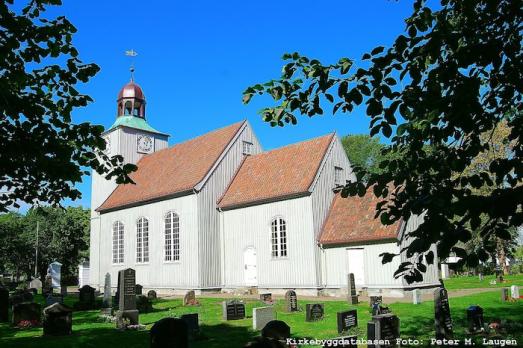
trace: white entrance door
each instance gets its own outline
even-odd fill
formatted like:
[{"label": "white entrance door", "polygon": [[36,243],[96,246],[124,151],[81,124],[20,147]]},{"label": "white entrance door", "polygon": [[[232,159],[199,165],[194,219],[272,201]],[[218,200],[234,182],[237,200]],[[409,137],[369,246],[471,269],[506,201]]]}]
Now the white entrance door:
[{"label": "white entrance door", "polygon": [[244,252],[244,277],[246,286],[258,286],[257,275],[256,251],[254,247],[248,247]]},{"label": "white entrance door", "polygon": [[360,286],[365,284],[365,280],[364,276],[365,272],[364,267],[364,249],[361,248],[357,249],[347,249],[348,263],[348,272],[354,274],[355,281],[356,285]]}]

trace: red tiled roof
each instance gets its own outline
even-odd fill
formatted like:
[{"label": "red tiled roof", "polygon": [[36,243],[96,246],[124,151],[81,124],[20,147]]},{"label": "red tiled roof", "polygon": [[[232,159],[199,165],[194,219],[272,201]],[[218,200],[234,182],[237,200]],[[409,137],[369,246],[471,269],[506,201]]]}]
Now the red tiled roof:
[{"label": "red tiled roof", "polygon": [[356,196],[344,198],[338,193],[334,199],[328,215],[323,226],[319,240],[320,244],[341,244],[358,242],[377,241],[397,238],[398,230],[401,223],[398,222],[392,225],[382,225],[379,217],[374,219],[376,205],[380,200],[376,198],[371,190],[368,190],[365,196],[362,197]]},{"label": "red tiled roof", "polygon": [[275,199],[307,193],[316,175],[327,150],[335,134],[330,134],[325,136],[247,157],[230,184],[223,196],[219,201],[218,206],[223,209],[231,208],[269,201]]},{"label": "red tiled roof", "polygon": [[142,157],[137,164],[138,170],[130,175],[135,184],[120,184],[97,210],[99,211],[110,210],[172,195],[193,189],[207,174],[244,122],[240,122],[235,124],[219,129],[171,147]]}]

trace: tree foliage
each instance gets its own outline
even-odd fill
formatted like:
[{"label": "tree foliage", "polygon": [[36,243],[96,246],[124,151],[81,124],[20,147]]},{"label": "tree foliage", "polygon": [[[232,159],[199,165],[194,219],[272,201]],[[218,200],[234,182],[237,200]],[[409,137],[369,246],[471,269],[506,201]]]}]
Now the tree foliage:
[{"label": "tree foliage", "polygon": [[[359,173],[359,177],[368,174],[368,181],[349,184],[343,190],[344,195],[364,194],[366,187],[373,186],[375,195],[383,199],[376,208],[383,224],[390,224],[401,219],[407,220],[414,214],[424,214],[424,222],[410,235],[416,239],[404,250],[409,257],[416,256],[415,261],[402,263],[396,273],[410,282],[422,279],[423,259],[430,263],[435,259],[429,247],[437,243],[438,256],[443,259],[453,252],[472,267],[496,252],[489,244],[469,252],[457,244],[469,241],[473,230],[477,230],[482,238],[493,236],[506,240],[511,238],[507,228],[523,224],[523,188],[521,181],[523,170],[523,120],[521,116],[522,68],[522,0],[442,0],[439,8],[433,10],[420,0],[415,0],[411,17],[406,19],[405,33],[399,35],[389,47],[379,46],[362,56],[363,64],[357,68],[349,58],[341,58],[336,64],[326,65],[296,53],[284,55],[285,63],[281,78],[247,88],[242,99],[247,104],[254,95],[269,94],[277,105],[262,110],[263,118],[273,126],[298,123],[295,113],[311,117],[323,114],[325,105],[332,106],[332,112],[350,113],[358,106],[364,107],[369,119],[370,136],[380,133],[391,141],[390,152],[397,155],[382,162],[382,173]],[[490,150],[491,143],[481,141],[482,135],[494,131],[507,115],[513,115],[506,120],[509,131],[506,138],[515,144],[511,155],[491,160],[480,172],[468,174],[464,171],[480,153]],[[473,190],[484,186],[493,187],[487,195],[478,194]],[[383,258],[390,260],[390,254]]]},{"label": "tree foliage", "polygon": [[18,207],[18,199],[27,203],[46,202],[55,205],[65,198],[76,199],[82,195],[75,186],[87,172],[86,166],[109,178],[115,177],[118,182],[129,182],[128,173],[134,169],[134,165],[124,165],[121,156],[109,158],[101,151],[106,147],[102,137],[103,127],[85,123],[75,124],[70,117],[74,109],[85,106],[92,101],[90,97],[79,92],[76,88],[77,83],[86,83],[100,69],[94,64],[84,64],[79,58],[79,54],[71,41],[76,29],[65,17],[47,18],[43,15],[48,5],[61,5],[61,0],[33,0],[25,2],[22,11],[17,11],[13,0],[0,2],[0,131],[2,135],[0,141],[0,212],[11,206]]},{"label": "tree foliage", "polygon": [[[62,273],[64,277],[76,275],[78,264],[88,256],[89,242],[89,228],[90,214],[89,210],[79,207],[69,207],[65,209],[49,207],[31,209],[26,215],[11,213],[0,215],[0,271],[8,271],[16,274],[29,276],[34,274],[35,266],[35,251],[38,247],[38,264],[37,268],[39,277],[44,278],[49,264],[54,261],[62,262]],[[38,240],[36,236],[37,222],[38,224]]]},{"label": "tree foliage", "polygon": [[384,158],[383,152],[385,148],[385,145],[381,143],[377,137],[371,137],[366,134],[356,134],[352,135],[348,135],[341,138],[342,145],[353,167],[358,167],[369,173],[378,173],[382,171],[379,166]]}]

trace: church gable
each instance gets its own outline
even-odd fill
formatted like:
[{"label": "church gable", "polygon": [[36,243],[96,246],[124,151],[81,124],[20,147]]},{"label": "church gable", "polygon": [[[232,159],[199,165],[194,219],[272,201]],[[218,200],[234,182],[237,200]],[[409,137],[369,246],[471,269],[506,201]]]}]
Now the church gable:
[{"label": "church gable", "polygon": [[214,131],[171,147],[145,156],[137,164],[138,170],[130,175],[135,184],[120,184],[97,210],[102,212],[120,209],[130,206],[143,204],[154,201],[191,193],[200,182],[206,177],[236,134],[242,127],[245,122],[240,122]]}]

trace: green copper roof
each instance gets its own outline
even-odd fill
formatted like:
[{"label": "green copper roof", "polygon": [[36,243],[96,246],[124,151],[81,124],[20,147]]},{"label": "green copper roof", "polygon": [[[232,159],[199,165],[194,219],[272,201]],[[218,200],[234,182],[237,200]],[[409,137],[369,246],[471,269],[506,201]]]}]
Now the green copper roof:
[{"label": "green copper roof", "polygon": [[152,127],[143,119],[139,117],[131,116],[119,116],[111,127],[107,131],[114,129],[120,126],[124,126],[137,129],[160,134],[165,134],[158,131]]}]

